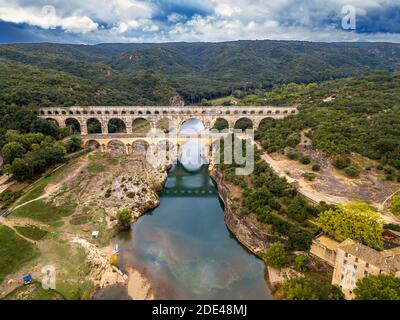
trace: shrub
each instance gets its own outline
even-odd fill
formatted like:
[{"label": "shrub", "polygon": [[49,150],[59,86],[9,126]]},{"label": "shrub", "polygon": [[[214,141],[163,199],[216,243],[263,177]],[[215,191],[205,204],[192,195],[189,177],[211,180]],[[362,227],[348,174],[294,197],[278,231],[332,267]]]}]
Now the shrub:
[{"label": "shrub", "polygon": [[286,251],[284,245],[280,242],[275,242],[268,248],[265,256],[266,258],[267,263],[273,267],[281,268],[282,267],[286,264],[287,260],[287,256]]},{"label": "shrub", "polygon": [[342,156],[338,156],[333,160],[333,164],[337,169],[342,170],[346,168],[351,164],[351,160],[347,157]]},{"label": "shrub", "polygon": [[318,176],[314,173],[308,172],[303,174],[302,173],[302,177],[307,180],[310,181],[314,181],[317,177]]},{"label": "shrub", "polygon": [[319,164],[314,164],[312,167],[312,171],[317,172],[319,172],[321,168]]},{"label": "shrub", "polygon": [[133,199],[135,198],[136,194],[135,192],[129,192],[127,195],[128,198]]},{"label": "shrub", "polygon": [[350,166],[344,169],[346,174],[349,178],[359,178],[360,174],[360,169],[358,167],[354,166]]},{"label": "shrub", "polygon": [[396,215],[400,215],[400,195],[397,195],[393,197],[391,203],[391,212]]},{"label": "shrub", "polygon": [[301,154],[297,152],[291,151],[286,154],[287,158],[289,158],[291,160],[299,160],[301,156]]},{"label": "shrub", "polygon": [[129,229],[131,224],[132,217],[132,213],[130,209],[128,208],[124,208],[126,209],[120,209],[117,213],[117,218],[119,226],[122,229]]},{"label": "shrub", "polygon": [[310,157],[306,156],[304,156],[300,159],[300,163],[302,163],[304,165],[308,165],[312,162],[311,161]]},{"label": "shrub", "polygon": [[108,189],[105,194],[105,198],[110,198],[112,193],[112,190],[110,189]]}]

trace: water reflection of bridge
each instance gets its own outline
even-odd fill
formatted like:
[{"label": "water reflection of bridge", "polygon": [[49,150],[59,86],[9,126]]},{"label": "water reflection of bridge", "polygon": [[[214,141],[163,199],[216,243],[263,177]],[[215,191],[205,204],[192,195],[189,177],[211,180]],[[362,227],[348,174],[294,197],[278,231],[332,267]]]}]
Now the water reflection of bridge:
[{"label": "water reflection of bridge", "polygon": [[163,197],[215,197],[218,193],[209,175],[207,166],[204,166],[195,173],[188,173],[184,168],[182,164],[178,163],[178,168],[170,175],[166,185],[163,192]]}]

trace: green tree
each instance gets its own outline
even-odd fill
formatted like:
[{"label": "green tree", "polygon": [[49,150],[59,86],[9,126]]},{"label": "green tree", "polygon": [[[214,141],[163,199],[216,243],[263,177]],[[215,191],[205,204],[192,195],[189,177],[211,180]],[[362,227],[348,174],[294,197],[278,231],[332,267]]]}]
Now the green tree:
[{"label": "green tree", "polygon": [[32,166],[28,164],[25,160],[20,158],[16,158],[13,162],[10,169],[10,173],[12,173],[15,179],[19,181],[24,181],[24,180],[33,176],[33,170]]},{"label": "green tree", "polygon": [[287,260],[287,256],[286,251],[284,245],[280,242],[275,242],[268,248],[265,257],[268,265],[279,268],[284,266],[286,264]]},{"label": "green tree", "polygon": [[372,275],[363,278],[357,282],[357,286],[354,291],[357,300],[400,300],[400,278],[397,278],[391,275],[386,275],[383,274],[374,276]]},{"label": "green tree", "polygon": [[287,207],[287,213],[289,217],[297,221],[302,222],[306,220],[309,212],[308,206],[306,202],[303,197],[299,196],[296,196]]},{"label": "green tree", "polygon": [[126,208],[118,210],[117,214],[117,218],[119,226],[122,229],[129,229],[131,225],[132,217],[132,212],[129,208]]},{"label": "green tree", "polygon": [[80,138],[76,137],[71,137],[67,139],[64,144],[65,147],[67,152],[70,153],[76,152],[80,150],[82,145],[82,141]]},{"label": "green tree", "polygon": [[317,279],[309,278],[298,277],[286,280],[283,285],[283,299],[286,300],[342,300],[344,296],[341,290],[327,282],[323,282]]},{"label": "green tree", "polygon": [[383,238],[382,234],[383,230],[383,222],[378,213],[372,210],[367,204],[360,202],[351,202],[347,204],[339,206],[336,209],[332,209],[322,212],[317,220],[323,231],[338,239],[339,241],[343,241],[348,238],[355,240],[373,248],[382,249],[383,245]]},{"label": "green tree", "polygon": [[308,263],[309,259],[308,256],[303,254],[296,257],[294,262],[295,264],[295,268],[300,271],[305,271],[307,268]]},{"label": "green tree", "polygon": [[15,158],[19,158],[23,156],[26,152],[25,148],[18,142],[9,142],[2,148],[1,152],[5,162],[9,164],[13,162]]},{"label": "green tree", "polygon": [[391,212],[396,215],[400,215],[400,195],[397,195],[393,197],[391,203]]}]

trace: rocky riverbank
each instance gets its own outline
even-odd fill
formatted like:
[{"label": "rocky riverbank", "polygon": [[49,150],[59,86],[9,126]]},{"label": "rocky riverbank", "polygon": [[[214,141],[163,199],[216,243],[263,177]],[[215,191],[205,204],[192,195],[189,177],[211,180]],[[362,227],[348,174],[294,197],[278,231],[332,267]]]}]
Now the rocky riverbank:
[{"label": "rocky riverbank", "polygon": [[271,243],[278,241],[285,241],[285,240],[269,232],[265,226],[260,224],[253,215],[241,216],[237,211],[232,209],[233,200],[231,194],[230,186],[225,182],[223,173],[213,166],[210,171],[210,175],[216,183],[220,197],[224,203],[225,207],[224,219],[226,224],[229,229],[235,236],[239,242],[256,255],[260,256],[264,253]]}]

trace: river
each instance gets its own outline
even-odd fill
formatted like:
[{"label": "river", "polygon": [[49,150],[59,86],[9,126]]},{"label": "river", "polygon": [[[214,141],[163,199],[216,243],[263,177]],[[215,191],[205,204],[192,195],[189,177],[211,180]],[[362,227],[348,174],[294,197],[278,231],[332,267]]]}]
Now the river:
[{"label": "river", "polygon": [[[130,231],[119,234],[117,241],[120,249],[120,264],[123,271],[132,266],[149,280],[154,298],[159,299],[253,299],[258,300],[273,299],[265,280],[265,264],[242,246],[230,232],[224,222],[224,206],[218,195],[217,189],[209,175],[208,166],[203,165],[195,142],[190,142],[184,146],[184,153],[180,161],[171,169],[163,191],[160,196],[161,204],[140,218],[132,227]],[[97,298],[127,298],[123,289],[119,287],[103,291]],[[188,123],[188,127],[183,129],[187,131],[201,129],[198,124]]]}]

